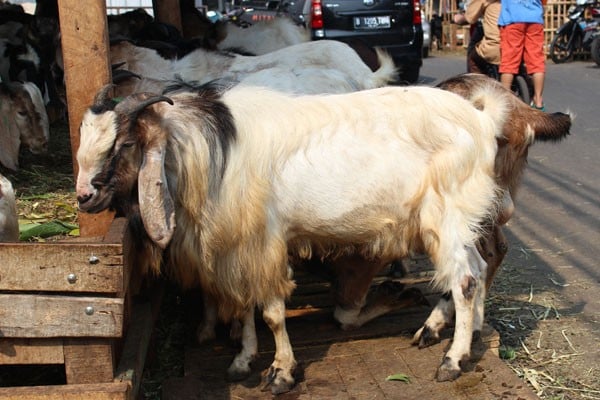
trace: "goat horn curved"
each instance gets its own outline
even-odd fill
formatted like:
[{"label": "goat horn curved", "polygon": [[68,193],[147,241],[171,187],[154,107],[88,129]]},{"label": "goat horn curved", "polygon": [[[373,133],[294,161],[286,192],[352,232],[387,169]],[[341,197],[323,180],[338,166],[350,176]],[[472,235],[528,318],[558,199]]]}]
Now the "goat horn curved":
[{"label": "goat horn curved", "polygon": [[109,94],[115,85],[111,83],[103,86],[97,93],[94,98],[94,105],[98,105],[97,106],[105,104],[109,99]]},{"label": "goat horn curved", "polygon": [[154,95],[146,99],[138,102],[125,100],[117,105],[114,109],[126,114],[134,115],[138,113],[147,107],[153,104],[160,102],[166,102],[172,105],[174,104],[172,100],[168,97],[160,95]]}]

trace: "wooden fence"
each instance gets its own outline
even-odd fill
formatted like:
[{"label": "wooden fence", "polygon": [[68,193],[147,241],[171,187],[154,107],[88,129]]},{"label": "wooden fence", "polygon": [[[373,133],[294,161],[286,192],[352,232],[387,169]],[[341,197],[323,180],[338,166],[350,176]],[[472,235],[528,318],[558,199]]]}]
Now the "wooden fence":
[{"label": "wooden fence", "polygon": [[[458,11],[457,5],[460,0],[427,0],[424,5],[425,17],[430,21],[434,14],[442,16],[444,28],[444,48],[466,47],[468,44],[468,28],[457,26],[451,22],[454,16]],[[565,21],[568,15],[568,10],[570,6],[575,4],[575,0],[549,0],[545,7],[544,20],[545,44],[546,54],[548,54],[550,45],[556,31]]]}]

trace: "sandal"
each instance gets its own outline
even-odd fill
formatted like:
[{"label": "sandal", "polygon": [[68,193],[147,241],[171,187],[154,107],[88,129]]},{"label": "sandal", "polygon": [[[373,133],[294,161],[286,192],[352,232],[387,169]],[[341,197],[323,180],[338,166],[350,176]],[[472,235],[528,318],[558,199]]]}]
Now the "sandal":
[{"label": "sandal", "polygon": [[540,111],[545,112],[545,106],[543,103],[541,107],[536,106],[534,102],[532,102],[531,101],[530,106],[533,108]]}]

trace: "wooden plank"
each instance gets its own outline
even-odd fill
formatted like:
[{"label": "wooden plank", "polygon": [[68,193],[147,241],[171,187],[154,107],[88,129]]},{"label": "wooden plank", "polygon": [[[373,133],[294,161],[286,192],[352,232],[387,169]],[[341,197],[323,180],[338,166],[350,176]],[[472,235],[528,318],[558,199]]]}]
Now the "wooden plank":
[{"label": "wooden plank", "polygon": [[63,342],[62,339],[12,339],[2,338],[0,341],[0,365],[35,364],[64,364]]},{"label": "wooden plank", "polygon": [[123,383],[106,383],[102,384],[91,384],[69,385],[22,387],[0,388],[0,398],[4,400],[79,400],[83,399],[104,400],[124,400],[131,399],[128,393],[129,389],[127,384]]},{"label": "wooden plank", "polygon": [[0,337],[40,338],[59,337],[108,337],[117,338],[122,336],[124,299],[120,299],[93,297],[53,296],[6,294],[0,294]]},{"label": "wooden plank", "polygon": [[179,0],[159,0],[161,1],[154,0],[153,5],[154,15],[158,21],[170,24],[177,28],[181,33],[182,31],[181,14],[180,9]]},{"label": "wooden plank", "polygon": [[106,234],[102,240],[103,243],[108,244],[121,244],[123,241],[127,226],[127,218],[115,218],[112,222]]},{"label": "wooden plank", "polygon": [[122,292],[123,288],[123,265],[122,246],[113,244],[65,243],[12,243],[10,244],[0,244],[0,290],[47,291],[112,293]]},{"label": "wooden plank", "polygon": [[148,302],[141,304],[136,304],[133,308],[131,319],[123,349],[115,376],[115,382],[128,382],[131,386],[132,398],[136,397],[141,383],[146,357],[154,323],[154,318],[151,304]]},{"label": "wooden plank", "polygon": [[114,375],[115,356],[114,349],[114,340],[104,339],[66,339],[64,348],[65,358],[65,368],[67,384],[82,384],[112,382]]},{"label": "wooden plank", "polygon": [[[112,81],[109,56],[108,35],[108,28],[106,18],[106,0],[87,0],[84,8],[79,0],[59,0],[58,5],[62,50],[64,66],[64,76],[68,106],[69,127],[73,161],[74,175],[77,176],[78,169],[76,159],[76,154],[79,147],[79,128],[85,110],[92,104],[94,96],[101,87]],[[80,233],[82,237],[104,235],[107,231],[110,223],[114,218],[114,213],[106,211],[99,214],[79,214]]]}]

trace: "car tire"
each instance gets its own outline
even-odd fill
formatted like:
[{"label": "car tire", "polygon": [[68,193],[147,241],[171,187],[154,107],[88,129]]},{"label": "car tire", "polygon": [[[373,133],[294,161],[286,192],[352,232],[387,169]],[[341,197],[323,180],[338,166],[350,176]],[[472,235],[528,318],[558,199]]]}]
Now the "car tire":
[{"label": "car tire", "polygon": [[600,36],[596,36],[593,40],[591,44],[590,53],[591,51],[591,57],[594,62],[599,66],[600,66]]},{"label": "car tire", "polygon": [[422,58],[427,58],[429,55],[429,47],[423,47],[422,52]]}]

